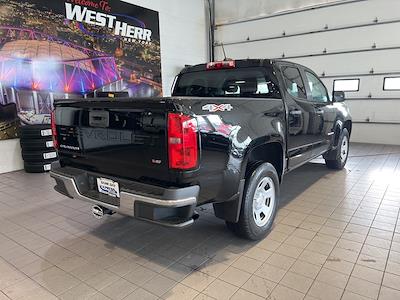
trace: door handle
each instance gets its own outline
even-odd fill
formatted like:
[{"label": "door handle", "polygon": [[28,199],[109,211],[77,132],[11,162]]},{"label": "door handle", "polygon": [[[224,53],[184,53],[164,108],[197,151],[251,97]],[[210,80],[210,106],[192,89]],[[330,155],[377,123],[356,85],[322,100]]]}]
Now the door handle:
[{"label": "door handle", "polygon": [[324,111],[321,109],[317,109],[316,112],[318,114],[324,114]]}]

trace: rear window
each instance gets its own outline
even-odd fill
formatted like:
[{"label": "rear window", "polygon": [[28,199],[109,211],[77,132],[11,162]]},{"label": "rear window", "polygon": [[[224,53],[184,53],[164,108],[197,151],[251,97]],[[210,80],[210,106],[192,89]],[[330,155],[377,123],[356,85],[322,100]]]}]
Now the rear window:
[{"label": "rear window", "polygon": [[276,84],[272,82],[264,68],[243,68],[241,69],[227,69],[193,72],[185,73],[179,76],[175,86],[173,96],[216,97],[265,97],[280,98],[279,88]]}]

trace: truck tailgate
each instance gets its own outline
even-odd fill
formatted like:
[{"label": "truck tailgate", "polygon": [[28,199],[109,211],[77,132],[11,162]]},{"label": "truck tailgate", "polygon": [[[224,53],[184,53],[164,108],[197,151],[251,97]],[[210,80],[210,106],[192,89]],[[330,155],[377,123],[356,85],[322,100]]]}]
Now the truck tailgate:
[{"label": "truck tailgate", "polygon": [[55,111],[61,164],[68,166],[81,166],[88,170],[119,177],[136,180],[168,180],[168,156],[166,147],[167,105],[166,100],[158,99],[118,99],[114,100],[96,99],[97,100],[73,101],[60,101],[55,104]]}]

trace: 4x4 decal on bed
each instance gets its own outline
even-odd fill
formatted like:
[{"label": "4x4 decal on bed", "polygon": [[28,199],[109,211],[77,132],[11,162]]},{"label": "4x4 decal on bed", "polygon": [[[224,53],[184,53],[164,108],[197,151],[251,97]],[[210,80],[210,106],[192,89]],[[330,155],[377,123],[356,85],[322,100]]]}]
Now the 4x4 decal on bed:
[{"label": "4x4 decal on bed", "polygon": [[207,104],[202,107],[202,110],[207,111],[213,112],[222,111],[231,111],[233,108],[234,107],[230,104]]}]

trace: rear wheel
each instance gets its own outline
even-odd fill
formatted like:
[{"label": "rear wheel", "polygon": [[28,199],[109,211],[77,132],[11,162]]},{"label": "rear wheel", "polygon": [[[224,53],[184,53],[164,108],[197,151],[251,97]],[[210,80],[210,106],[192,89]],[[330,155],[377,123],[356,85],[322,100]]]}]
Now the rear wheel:
[{"label": "rear wheel", "polygon": [[279,191],[279,182],[277,172],[271,163],[264,163],[257,168],[247,180],[244,194],[238,223],[227,222],[227,226],[236,234],[242,237],[253,240],[258,240],[262,238],[268,233],[271,228],[277,212]]},{"label": "rear wheel", "polygon": [[331,159],[332,155],[329,155],[329,159],[325,159],[326,165],[328,168],[333,169],[339,170],[343,169],[346,164],[348,158],[349,150],[349,135],[348,130],[344,127],[341,134],[339,139],[337,148],[334,150],[333,155],[333,159]]}]

